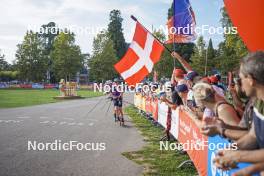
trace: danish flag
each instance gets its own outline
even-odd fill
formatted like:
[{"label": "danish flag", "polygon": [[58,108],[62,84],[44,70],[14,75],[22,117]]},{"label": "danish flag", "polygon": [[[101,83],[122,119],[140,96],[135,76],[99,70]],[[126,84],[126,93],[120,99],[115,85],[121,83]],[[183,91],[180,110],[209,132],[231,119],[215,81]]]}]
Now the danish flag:
[{"label": "danish flag", "polygon": [[154,38],[152,34],[145,29],[141,24],[137,22],[135,32],[132,43],[130,45],[124,57],[114,66],[117,71],[126,82],[128,85],[132,85],[134,86],[138,83],[140,83],[150,72],[151,74],[154,64],[157,63],[160,59],[160,57],[164,49],[164,47],[158,40]]}]

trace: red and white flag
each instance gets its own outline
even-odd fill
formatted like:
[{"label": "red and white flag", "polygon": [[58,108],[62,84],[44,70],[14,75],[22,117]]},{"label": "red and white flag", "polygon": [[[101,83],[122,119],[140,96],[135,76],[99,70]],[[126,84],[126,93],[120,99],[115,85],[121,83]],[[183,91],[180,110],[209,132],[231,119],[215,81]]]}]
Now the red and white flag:
[{"label": "red and white flag", "polygon": [[163,49],[164,51],[164,46],[147,31],[141,24],[137,22],[135,32],[132,43],[130,45],[128,50],[123,58],[114,66],[117,71],[122,77],[126,82],[129,85],[134,85],[134,86],[138,83],[140,83],[150,72],[151,74],[154,64],[158,62],[162,53]]}]

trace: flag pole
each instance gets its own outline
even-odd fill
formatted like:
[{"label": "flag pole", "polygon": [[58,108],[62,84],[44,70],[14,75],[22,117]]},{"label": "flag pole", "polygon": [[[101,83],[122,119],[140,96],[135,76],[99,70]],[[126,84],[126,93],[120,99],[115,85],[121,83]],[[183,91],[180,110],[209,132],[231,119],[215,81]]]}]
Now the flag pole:
[{"label": "flag pole", "polygon": [[[173,20],[174,25],[175,23],[174,24],[175,14],[175,0],[173,0],[173,18],[172,16]],[[173,34],[173,50],[175,53],[175,34]],[[175,70],[176,63],[174,58],[173,65],[174,63],[174,68]],[[176,31],[175,30],[175,32],[176,32]]]},{"label": "flag pole", "polygon": [[[138,24],[142,25],[143,28],[148,32],[158,41],[159,41],[159,43],[163,45],[166,50],[171,53],[174,51],[172,51],[162,42],[145,27],[137,20],[137,18],[132,15],[131,16],[131,17],[134,21],[140,23]],[[187,72],[193,69],[191,67],[178,53],[177,56],[174,56],[175,59],[177,59]]]},{"label": "flag pole", "polygon": [[155,36],[154,35],[154,34],[147,29],[146,28],[146,27],[141,24],[137,19],[137,18],[132,15],[131,14],[131,18],[136,22],[137,22],[143,26],[145,30],[149,32],[158,42],[159,40],[159,44],[160,42],[168,52],[172,53],[172,51],[162,42]]}]

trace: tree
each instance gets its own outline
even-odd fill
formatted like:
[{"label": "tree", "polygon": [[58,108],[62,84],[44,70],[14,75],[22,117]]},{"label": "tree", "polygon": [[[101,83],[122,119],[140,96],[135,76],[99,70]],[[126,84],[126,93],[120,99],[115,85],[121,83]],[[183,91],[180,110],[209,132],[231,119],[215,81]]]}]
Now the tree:
[{"label": "tree", "polygon": [[48,58],[47,62],[48,66],[47,75],[47,82],[55,82],[56,79],[54,73],[51,68],[52,68],[52,64],[51,51],[53,50],[53,46],[56,36],[60,35],[59,34],[59,30],[56,26],[56,23],[54,22],[50,22],[47,24],[45,24],[41,26],[39,36],[43,42],[45,52],[44,53]]},{"label": "tree", "polygon": [[47,57],[43,54],[44,50],[42,42],[37,33],[31,32],[33,31],[28,31],[26,34],[22,43],[17,45],[18,48],[16,52],[16,65],[20,75],[20,78],[25,81],[30,81],[39,82],[44,81],[47,68]]},{"label": "tree", "polygon": [[112,79],[116,77],[117,73],[114,68],[114,64],[118,62],[118,60],[114,49],[114,45],[109,35],[106,31],[103,31],[98,34],[94,40],[93,45],[93,54],[91,58],[89,63],[91,79],[98,82]]},{"label": "tree", "polygon": [[122,58],[126,51],[126,44],[123,33],[122,23],[123,19],[121,16],[121,12],[118,10],[112,10],[110,13],[110,22],[108,25],[108,34],[113,43],[113,48],[114,46],[116,56],[120,59]]},{"label": "tree", "polygon": [[206,59],[205,40],[204,42],[203,36],[201,36],[197,39],[197,43],[195,47],[194,48],[194,53],[191,58],[192,58],[192,62],[191,65],[193,69],[193,70],[197,71],[200,75],[203,75],[204,74]]},{"label": "tree", "polygon": [[18,78],[18,72],[16,71],[0,71],[0,81],[7,82],[14,80]]},{"label": "tree", "polygon": [[[240,59],[246,55],[247,55],[248,51],[242,40],[239,36],[238,34],[224,34],[224,41],[220,43],[217,51],[215,61],[216,59],[216,66],[220,69],[223,74],[227,74],[227,72],[231,71],[239,67],[239,63]],[[222,27],[228,29],[228,28],[232,28],[233,26],[232,22],[227,13],[225,8],[221,8],[222,16],[222,20],[221,18]]]},{"label": "tree", "polygon": [[1,54],[1,49],[0,52],[0,71],[9,70],[11,66],[5,59],[5,55],[3,54]]},{"label": "tree", "polygon": [[215,69],[219,70],[218,69],[216,66],[216,51],[213,47],[213,43],[211,38],[210,38],[207,49],[207,70],[209,74],[214,74],[213,71],[217,70]]},{"label": "tree", "polygon": [[51,53],[52,63],[52,68],[56,76],[57,81],[62,78],[66,80],[71,80],[82,67],[82,63],[83,57],[81,53],[80,47],[75,44],[75,41],[74,34],[69,32],[61,32],[56,38],[53,46],[54,48]]},{"label": "tree", "polygon": [[56,36],[60,35],[59,34],[59,30],[56,26],[56,23],[54,22],[50,22],[47,24],[45,24],[41,26],[41,30],[39,34],[39,36],[43,41],[44,47],[45,45],[45,49],[47,53],[47,54],[51,54],[50,53],[53,47],[53,44],[55,40]]},{"label": "tree", "polygon": [[[174,60],[171,56],[169,52],[166,50],[165,49],[161,56],[160,60],[156,65],[155,63],[154,69],[158,74],[159,78],[164,77],[170,77],[173,70],[174,64]],[[156,29],[153,33],[161,42],[165,42],[166,41],[166,37],[164,33],[160,29],[158,32]],[[171,50],[172,45],[168,45],[168,46]],[[179,67],[181,66],[177,63]],[[153,75],[152,73],[151,76]]]}]

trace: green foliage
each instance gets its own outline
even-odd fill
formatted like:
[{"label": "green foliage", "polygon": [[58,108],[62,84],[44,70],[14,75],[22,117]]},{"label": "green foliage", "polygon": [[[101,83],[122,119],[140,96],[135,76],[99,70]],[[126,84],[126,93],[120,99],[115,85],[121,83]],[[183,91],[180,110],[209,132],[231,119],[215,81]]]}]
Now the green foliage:
[{"label": "green foliage", "polygon": [[172,17],[174,12],[173,11],[174,6],[173,8],[174,5],[172,1],[171,7],[168,9],[167,20],[168,18],[168,20]]},{"label": "green foliage", "polygon": [[[60,94],[58,90],[52,89],[39,89],[41,90],[33,89],[26,90],[24,89],[0,89],[0,108],[11,108],[29,106],[42,104],[53,103],[63,101],[54,99],[54,97],[59,95]],[[76,93],[80,96],[87,98],[93,97],[102,96],[102,92],[97,92],[85,90],[80,90]]]},{"label": "green foliage", "polygon": [[110,13],[110,22],[108,25],[108,31],[110,39],[113,41],[113,46],[115,50],[116,55],[119,59],[122,58],[126,51],[126,45],[123,33],[122,23],[123,19],[121,16],[121,12],[118,10],[112,10]]},{"label": "green foliage", "polygon": [[39,34],[40,37],[44,42],[45,49],[47,54],[51,54],[50,53],[53,47],[53,44],[55,40],[56,36],[60,35],[59,34],[59,32],[56,26],[56,23],[52,22],[47,23],[49,24],[45,24],[41,26],[43,31],[42,30]]},{"label": "green foliage", "polygon": [[18,48],[16,52],[16,65],[18,70],[20,74],[20,78],[23,80],[28,81],[40,82],[44,80],[47,68],[47,57],[48,56],[44,55],[44,50],[42,41],[40,37],[35,33],[29,30],[26,34],[22,43],[17,45]]},{"label": "green foliage", "polygon": [[[171,57],[169,52],[165,51],[164,51],[161,56],[160,61],[154,66],[154,70],[157,71],[159,77],[170,77],[173,69],[173,58]],[[160,30],[159,31],[155,30],[153,33],[161,42],[165,42],[166,41],[166,37],[164,33]],[[153,76],[153,74],[150,75]]]},{"label": "green foliage", "polygon": [[[159,78],[164,77],[171,77],[172,72],[175,66],[177,68],[182,68],[181,64],[178,62],[173,58],[172,57],[170,52],[169,52],[165,49],[161,56],[160,61],[154,66],[154,70],[158,72]],[[170,44],[166,44],[166,45],[170,50],[174,50],[177,52],[184,58],[188,61],[189,61],[193,51],[194,44],[192,43],[188,43],[186,44],[174,44],[176,45]],[[166,41],[166,37],[164,33],[161,31],[154,31],[153,33],[161,42],[165,42]]]},{"label": "green foliage", "polygon": [[[19,72],[19,77],[21,81],[44,82],[47,78],[47,73],[48,71],[51,75],[52,82],[56,82],[62,78],[69,80],[72,78],[75,78],[76,73],[81,70],[83,62],[83,57],[81,53],[80,47],[75,44],[75,35],[66,29],[63,31],[59,30],[54,22],[51,22],[45,25],[42,25],[41,31],[39,33],[35,33],[31,31],[27,32],[22,43],[22,44],[17,45],[16,60],[13,68]],[[0,60],[0,66],[1,64],[1,58]]]},{"label": "green foliage", "polygon": [[[224,34],[224,41],[219,44],[217,50],[214,50],[211,38],[209,41],[207,52],[208,62],[207,73],[210,74],[212,70],[216,68],[220,72],[225,75],[230,71],[234,70],[238,68],[240,59],[248,53],[248,51],[246,47],[241,39],[238,34]],[[194,69],[200,73],[204,73],[205,67],[206,50],[202,49],[202,45],[203,46],[205,42],[201,43],[201,38],[199,38],[197,43],[191,61],[192,59],[192,63],[191,65]],[[234,27],[229,17],[224,8],[221,9],[222,15],[222,20],[221,18],[222,27],[225,28],[230,28]]]},{"label": "green foliage", "polygon": [[118,62],[114,48],[114,45],[109,35],[106,31],[102,31],[102,32],[98,34],[94,40],[93,45],[93,54],[89,63],[91,79],[95,81],[109,80],[114,78],[118,75],[114,68],[114,64]]},{"label": "green foliage", "polygon": [[14,80],[18,78],[18,72],[16,71],[0,71],[0,81],[7,82]]},{"label": "green foliage", "polygon": [[12,67],[11,66],[5,59],[5,55],[3,54],[1,54],[1,49],[0,51],[0,71],[8,70]]},{"label": "green foliage", "polygon": [[205,67],[204,68],[206,61],[206,57],[205,42],[202,36],[200,36],[197,41],[197,43],[195,47],[194,48],[194,53],[191,58],[192,62],[191,63],[191,67],[201,75],[205,74],[204,73]]},{"label": "green foliage", "polygon": [[[144,170],[142,175],[147,176],[177,176],[182,176],[197,175],[197,171],[196,171],[194,166],[185,167],[177,168],[181,163],[189,159],[188,155],[182,155],[179,151],[175,150],[160,150],[160,138],[164,135],[164,131],[160,128],[155,126],[148,120],[144,117],[138,114],[136,109],[130,106],[125,109],[125,111],[144,137],[146,144],[141,150],[137,151],[127,152],[123,153],[124,156],[133,161],[143,166]],[[169,145],[176,142],[177,141],[169,142]]]},{"label": "green foliage", "polygon": [[66,80],[71,80],[71,78],[75,77],[76,73],[82,68],[82,63],[83,57],[79,46],[75,44],[75,39],[73,34],[69,32],[61,32],[56,38],[53,46],[54,48],[52,52],[51,51],[51,56],[53,64],[52,66],[55,73],[57,79],[59,79],[63,78]]},{"label": "green foliage", "polygon": [[[235,69],[238,68],[240,59],[244,56],[247,55],[248,51],[245,45],[242,40],[239,36],[238,34],[225,34],[224,37],[225,38],[224,42],[220,43],[217,55],[217,66],[221,68],[222,73],[227,73],[227,72]],[[221,9],[222,15],[222,20],[221,18],[222,26],[225,27],[233,27],[233,25],[224,7]]]}]

